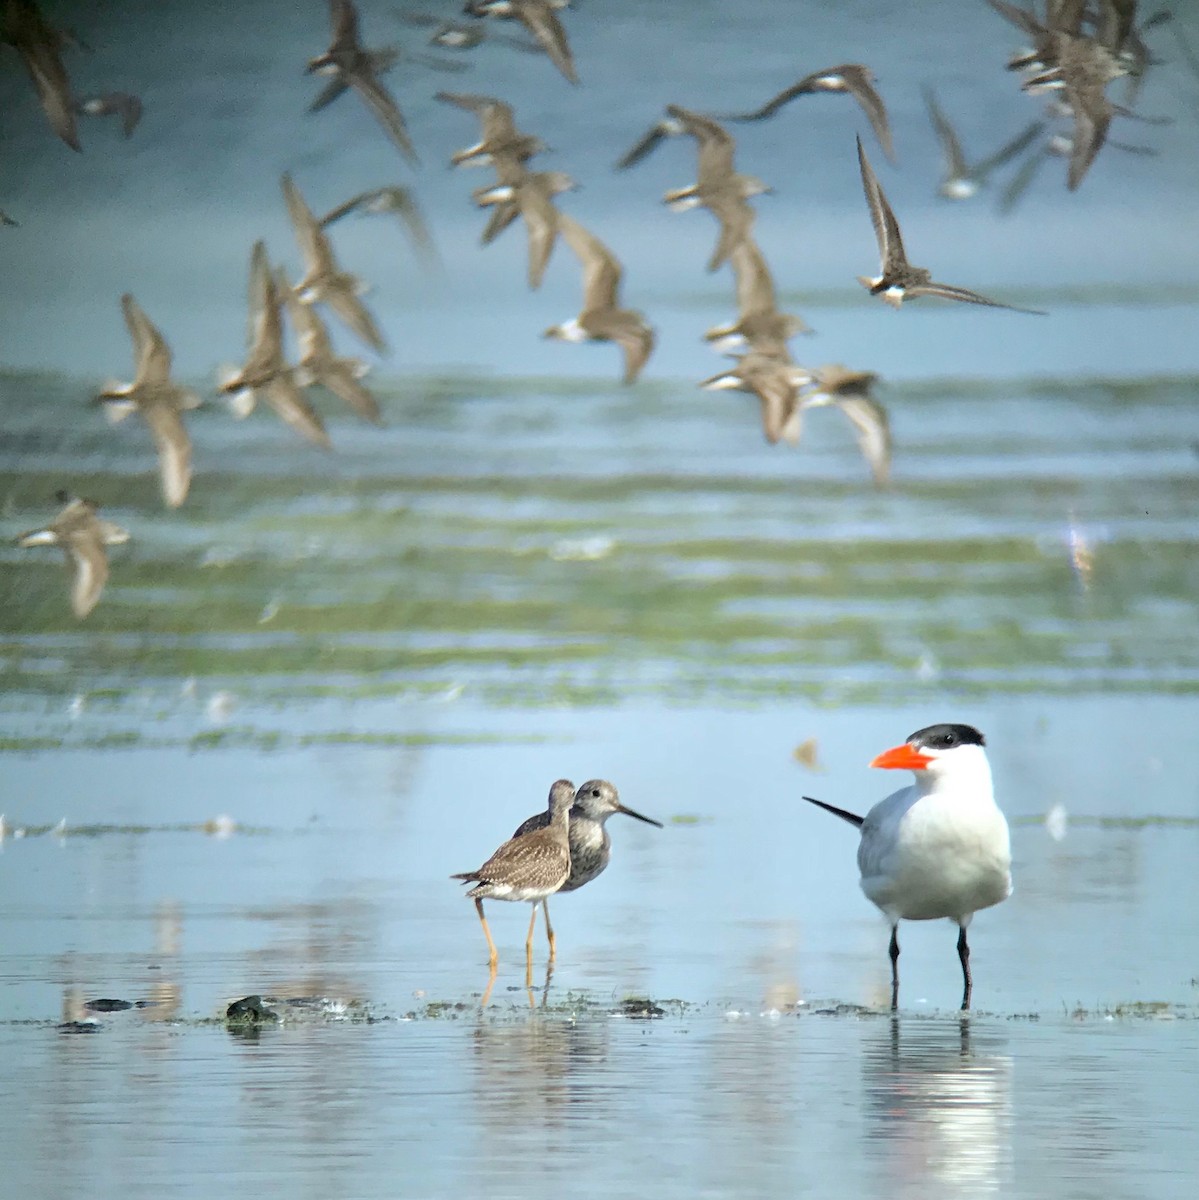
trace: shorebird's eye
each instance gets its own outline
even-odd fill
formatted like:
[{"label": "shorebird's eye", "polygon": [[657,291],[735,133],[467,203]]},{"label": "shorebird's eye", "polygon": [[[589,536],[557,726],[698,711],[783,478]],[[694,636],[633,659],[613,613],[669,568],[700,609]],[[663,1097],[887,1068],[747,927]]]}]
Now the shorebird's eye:
[{"label": "shorebird's eye", "polygon": [[595,798],[599,798],[601,793],[599,789],[591,789],[591,795]]}]

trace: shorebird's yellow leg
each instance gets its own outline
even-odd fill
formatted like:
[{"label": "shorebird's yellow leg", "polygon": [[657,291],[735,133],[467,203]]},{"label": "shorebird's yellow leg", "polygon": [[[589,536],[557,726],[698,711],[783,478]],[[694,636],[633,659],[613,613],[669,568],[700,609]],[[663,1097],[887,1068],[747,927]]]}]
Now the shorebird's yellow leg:
[{"label": "shorebird's yellow leg", "polygon": [[475,898],[475,905],[489,948],[489,964],[493,977],[498,963],[498,953],[489,930],[488,924],[485,917],[481,898]]},{"label": "shorebird's yellow leg", "polygon": [[492,990],[496,980],[497,974],[494,964],[490,970],[489,979],[481,999],[481,1008],[486,1008],[489,1002]]},{"label": "shorebird's yellow leg", "polygon": [[549,917],[547,900],[542,900],[542,904],[549,946],[549,961],[552,965],[556,958],[556,938]]},{"label": "shorebird's yellow leg", "polygon": [[537,909],[537,903],[533,903],[531,911],[530,923],[526,941],[526,957],[527,973],[531,977],[533,957],[533,940],[535,928]]}]

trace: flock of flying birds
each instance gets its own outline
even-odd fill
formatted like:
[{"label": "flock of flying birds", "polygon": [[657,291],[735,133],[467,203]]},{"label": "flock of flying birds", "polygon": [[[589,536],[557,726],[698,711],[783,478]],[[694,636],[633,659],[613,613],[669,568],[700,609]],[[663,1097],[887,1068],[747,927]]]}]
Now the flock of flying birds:
[{"label": "flock of flying birds", "polygon": [[[860,106],[885,157],[895,159],[888,112],[867,66],[844,64],[809,73],[752,111],[715,117],[672,104],[615,166],[629,169],[671,137],[689,137],[697,149],[696,182],[667,192],[663,202],[676,211],[705,207],[720,225],[708,271],[730,264],[736,281],[737,319],[706,331],[705,341],[735,362],[699,386],[743,391],[758,396],[766,440],[798,443],[805,410],[834,405],[848,418],[876,483],[888,480],[892,447],[887,412],[871,393],[876,374],[835,364],[810,369],[794,361],[788,343],[808,327],[800,316],[780,310],[770,266],[753,236],[753,199],[771,188],[735,168],[735,141],[724,123],[766,120],[800,97],[824,94],[850,95]],[[306,393],[315,385],[344,401],[363,420],[380,423],[379,405],[363,380],[368,364],[336,350],[321,312],[334,316],[376,354],[387,350],[383,335],[361,296],[363,283],[339,264],[328,227],[351,211],[395,213],[405,221],[419,249],[432,255],[431,243],[411,190],[397,185],[364,193],[317,217],[291,176],[283,174],[281,189],[306,267],[294,285],[260,240],[250,252],[248,349],[243,366],[222,372],[218,385],[236,416],[247,416],[260,399],[300,436],[328,449],[330,435]],[[1113,116],[1129,117],[1141,80],[1152,62],[1143,34],[1170,17],[1165,11],[1138,22],[1137,0],[1045,0],[1043,14],[999,0],[986,0],[1027,42],[1006,64],[1021,75],[1023,92],[1050,96],[1047,120],[1069,122],[1069,132],[1053,132],[1039,119],[989,158],[970,164],[931,90],[924,97],[947,161],[940,194],[961,199],[974,194],[994,169],[1030,149],[1015,182],[1024,188],[1047,154],[1068,157],[1067,187],[1077,188],[1105,142]],[[568,175],[529,166],[546,147],[539,136],[519,129],[512,105],[494,97],[443,91],[435,98],[475,116],[480,140],[451,156],[453,166],[491,166],[496,182],[473,190],[473,201],[490,214],[480,240],[487,245],[519,218],[528,232],[528,286],[538,288],[559,235],[580,262],[583,295],[579,315],[547,328],[543,336],[570,342],[613,343],[623,352],[623,383],[635,382],[655,349],[655,331],[642,314],[622,303],[623,267],[614,252],[596,234],[557,206],[556,197],[577,186]],[[136,362],[132,383],[107,385],[96,398],[114,423],[136,411],[148,425],[157,449],[163,499],[172,509],[185,503],[192,474],[191,444],[183,414],[202,403],[198,394],[172,381],[169,344],[132,295],[120,299]],[[77,98],[62,55],[78,38],[47,23],[34,0],[0,0],[0,38],[20,55],[54,133],[79,152],[77,116],[119,115],[126,137],[133,133],[143,110],[138,96],[116,90]],[[356,93],[402,156],[414,165],[419,161],[406,122],[383,77],[401,59],[398,49],[363,46],[354,0],[329,0],[332,41],[306,68],[329,79],[310,107],[319,111],[348,92]],[[469,0],[465,23],[428,14],[400,14],[431,31],[430,46],[467,51],[487,39],[545,54],[568,82],[580,82],[561,13],[570,0]],[[926,296],[1027,313],[964,288],[939,282],[908,259],[896,218],[859,137],[857,152],[862,185],[881,260],[878,275],[858,278],[868,292],[899,309],[904,299]],[[127,539],[127,532],[99,517],[95,502],[62,495],[66,507],[50,525],[20,536],[20,545],[58,544],[74,566],[72,608],[80,619],[94,609],[108,576],[106,546]],[[518,22],[526,37],[496,34],[486,17]],[[1129,85],[1122,105],[1108,97],[1108,86],[1123,77]],[[290,323],[299,360],[289,358],[286,324]],[[464,64],[425,59],[431,65],[457,70]]]}]

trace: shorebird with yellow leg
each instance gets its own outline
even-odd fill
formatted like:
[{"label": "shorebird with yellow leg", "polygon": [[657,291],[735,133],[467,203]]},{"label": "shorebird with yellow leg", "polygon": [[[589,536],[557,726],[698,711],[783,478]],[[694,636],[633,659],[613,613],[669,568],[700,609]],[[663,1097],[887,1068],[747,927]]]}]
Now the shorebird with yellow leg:
[{"label": "shorebird with yellow leg", "polygon": [[[465,894],[473,899],[488,944],[490,976],[483,1003],[488,1000],[498,965],[498,954],[483,909],[483,899],[530,902],[533,906],[526,944],[526,987],[532,988],[533,938],[538,905],[560,889],[570,876],[569,814],[575,795],[574,785],[569,780],[558,780],[551,787],[549,801],[550,820],[546,827],[505,841],[478,870],[450,876],[475,885]],[[551,940],[551,962],[556,947]]]}]

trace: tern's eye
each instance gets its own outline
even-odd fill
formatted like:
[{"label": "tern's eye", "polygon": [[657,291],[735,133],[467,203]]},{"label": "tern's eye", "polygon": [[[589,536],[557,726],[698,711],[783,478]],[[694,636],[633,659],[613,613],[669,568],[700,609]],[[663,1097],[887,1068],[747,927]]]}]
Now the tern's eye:
[{"label": "tern's eye", "polygon": [[956,745],[957,740],[956,735],[951,732],[947,732],[939,736],[937,740],[939,745],[946,748],[950,748]]}]

